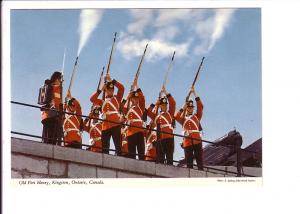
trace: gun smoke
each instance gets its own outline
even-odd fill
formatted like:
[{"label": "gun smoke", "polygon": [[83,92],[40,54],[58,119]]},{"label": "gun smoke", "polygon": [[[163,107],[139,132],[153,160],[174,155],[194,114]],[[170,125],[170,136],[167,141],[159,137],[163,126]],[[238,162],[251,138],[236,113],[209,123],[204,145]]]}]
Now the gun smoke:
[{"label": "gun smoke", "polygon": [[99,10],[93,9],[83,9],[80,14],[79,21],[79,28],[78,32],[80,37],[77,55],[78,57],[82,49],[83,48],[90,37],[90,36],[95,29],[97,25],[100,21],[102,17],[103,13],[103,11],[98,9]]}]

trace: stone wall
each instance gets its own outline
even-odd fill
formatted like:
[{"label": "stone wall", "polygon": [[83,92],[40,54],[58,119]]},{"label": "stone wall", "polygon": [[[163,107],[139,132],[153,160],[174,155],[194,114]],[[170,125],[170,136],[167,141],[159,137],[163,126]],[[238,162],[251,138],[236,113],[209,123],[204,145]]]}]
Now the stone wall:
[{"label": "stone wall", "polygon": [[[196,177],[213,177],[236,176],[233,174],[221,172],[215,170],[201,171],[173,166],[169,166],[145,161],[137,160],[111,155],[76,149],[44,144],[34,141],[16,138],[11,137],[11,174],[12,178],[142,178],[173,177],[177,178]],[[243,168],[245,173],[257,176],[261,176],[261,169],[247,169]],[[230,171],[236,171],[236,167],[226,167],[220,166],[219,169],[224,169]]]}]

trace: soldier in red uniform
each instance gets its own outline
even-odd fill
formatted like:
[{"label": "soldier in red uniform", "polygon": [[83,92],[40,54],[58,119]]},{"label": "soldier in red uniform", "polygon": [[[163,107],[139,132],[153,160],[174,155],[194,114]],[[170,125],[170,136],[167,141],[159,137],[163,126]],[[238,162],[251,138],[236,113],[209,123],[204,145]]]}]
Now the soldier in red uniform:
[{"label": "soldier in red uniform", "polygon": [[[106,82],[103,87],[102,91],[106,92],[105,93],[105,99],[97,99],[101,92],[100,89],[91,96],[90,100],[93,104],[102,106],[102,111],[104,120],[102,124],[102,134],[103,152],[108,154],[110,146],[110,138],[112,137],[114,142],[116,153],[117,155],[121,155],[121,124],[116,124],[121,122],[120,107],[121,102],[124,94],[124,87],[121,83],[116,80],[111,80],[110,76],[107,76],[105,79]],[[117,87],[118,89],[117,95],[114,95],[114,87]],[[117,122],[118,123],[112,123],[107,121]]]},{"label": "soldier in red uniform", "polygon": [[[128,155],[128,143],[126,134],[128,126],[124,125],[122,125],[121,132],[121,155],[127,157]],[[126,122],[126,118],[125,118],[126,116],[122,110],[121,113],[121,123],[125,124],[124,123]],[[127,103],[126,99],[123,99],[121,103],[121,109],[123,109],[125,104]]]},{"label": "soldier in red uniform", "polygon": [[102,121],[94,118],[99,118],[99,116],[101,112],[101,106],[94,106],[92,109],[90,114],[89,115],[90,118],[86,118],[84,121],[84,128],[83,126],[84,131],[88,132],[90,137],[90,142],[91,144],[90,151],[97,152],[102,152]]},{"label": "soldier in red uniform", "polygon": [[[160,98],[156,103],[156,107],[160,107],[160,113],[157,115],[154,113],[152,111],[155,106],[153,103],[148,109],[147,113],[149,117],[153,120],[156,127],[159,125],[160,126],[160,130],[168,133],[160,133],[159,139],[156,144],[157,160],[160,163],[164,163],[165,158],[167,163],[168,164],[172,165],[173,163],[174,144],[173,127],[173,123],[174,115],[176,107],[176,103],[174,99],[171,95],[171,94],[166,92],[165,88],[163,88],[162,92],[167,96]],[[169,103],[169,109],[168,106],[168,101]]]},{"label": "soldier in red uniform", "polygon": [[[64,121],[63,125],[64,137],[64,146],[68,147],[77,148],[81,148],[81,143],[82,141],[81,136],[81,132],[83,128],[83,124],[82,117],[78,115],[82,115],[82,112],[81,107],[79,101],[74,98],[69,94],[68,95],[69,99],[67,103],[65,105],[65,110],[66,112]],[[71,114],[66,114],[68,113],[73,113]],[[72,115],[75,114],[77,115]]]},{"label": "soldier in red uniform", "polygon": [[[144,137],[143,120],[142,120],[145,109],[145,99],[143,94],[140,88],[139,88],[135,91],[130,92],[127,98],[127,103],[123,106],[123,111],[126,116],[126,123],[129,125],[138,126],[136,127],[127,126],[126,130],[126,134],[128,145],[128,154],[127,156],[131,158],[136,158],[136,151],[137,149],[139,159],[142,160],[144,159],[145,146]],[[137,127],[141,127],[142,128],[137,128]]]},{"label": "soldier in red uniform", "polygon": [[[156,159],[156,148],[155,146],[157,139],[156,131],[154,130],[147,130],[145,134],[146,136],[146,142],[145,157],[146,155],[145,160],[150,161],[155,161]],[[153,121],[151,121],[149,125],[147,127],[151,129],[155,129]]]},{"label": "soldier in red uniform", "polygon": [[45,83],[50,85],[50,93],[51,99],[50,103],[44,106],[46,108],[52,109],[55,111],[48,110],[41,108],[41,114],[42,118],[43,130],[42,134],[43,140],[44,143],[55,144],[60,144],[62,128],[61,121],[58,112],[56,112],[60,110],[61,98],[61,93],[62,85],[61,81],[62,75],[60,72],[56,71],[52,75],[50,80],[46,80]]},{"label": "soldier in red uniform", "polygon": [[184,135],[193,138],[193,139],[188,138],[184,138],[182,143],[182,147],[183,147],[188,168],[193,168],[193,158],[195,157],[197,164],[198,170],[203,170],[203,153],[201,137],[200,130],[200,121],[202,117],[203,111],[203,105],[201,101],[199,96],[198,96],[195,91],[192,87],[192,91],[195,96],[195,100],[197,104],[197,110],[195,114],[193,114],[194,109],[194,105],[192,100],[188,100],[185,104],[183,108],[176,113],[175,118],[182,126],[184,130]]}]

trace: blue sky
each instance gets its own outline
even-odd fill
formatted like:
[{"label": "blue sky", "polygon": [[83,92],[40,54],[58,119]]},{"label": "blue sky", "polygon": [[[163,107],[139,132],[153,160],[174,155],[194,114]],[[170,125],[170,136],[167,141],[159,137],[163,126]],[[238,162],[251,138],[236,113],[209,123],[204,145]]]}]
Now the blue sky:
[{"label": "blue sky", "polygon": [[[80,53],[78,68],[72,90],[72,95],[80,100],[84,114],[88,114],[90,107],[89,97],[94,92],[98,82],[100,70],[107,62],[114,32],[118,32],[117,45],[111,68],[111,75],[123,83],[126,88],[126,96],[132,81],[145,45],[149,42],[149,49],[142,67],[139,83],[145,94],[147,106],[156,100],[172,53],[176,48],[176,54],[173,69],[168,80],[167,89],[175,98],[177,102],[177,110],[181,107],[202,57],[206,57],[204,64],[196,89],[204,104],[204,112],[202,122],[204,130],[204,139],[213,140],[223,135],[235,127],[243,135],[243,148],[262,136],[261,101],[261,16],[260,9],[238,9],[234,10],[202,9],[140,10],[118,9],[99,10],[99,23]],[[65,68],[65,90],[68,85],[72,69],[77,53],[80,36],[78,32],[80,10],[13,10],[11,14],[11,82],[12,100],[34,104],[37,102],[38,90],[45,78],[49,78],[53,71],[61,68],[64,48],[67,49]],[[42,128],[39,110],[12,105],[12,130],[40,135]],[[179,145],[180,139],[176,139],[175,152],[175,159],[183,158],[183,151]],[[181,133],[181,127],[177,124],[176,133]],[[84,138],[87,144],[87,133]]]}]

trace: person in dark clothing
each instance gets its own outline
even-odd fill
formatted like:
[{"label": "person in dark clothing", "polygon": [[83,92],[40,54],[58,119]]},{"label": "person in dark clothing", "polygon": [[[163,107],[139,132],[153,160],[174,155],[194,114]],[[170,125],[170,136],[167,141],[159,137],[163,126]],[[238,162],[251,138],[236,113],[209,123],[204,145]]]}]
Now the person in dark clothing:
[{"label": "person in dark clothing", "polygon": [[46,95],[51,97],[50,102],[47,104],[42,106],[41,111],[42,120],[41,122],[43,125],[42,138],[42,142],[44,143],[56,145],[61,143],[62,133],[62,127],[61,118],[58,111],[61,110],[62,106],[61,94],[62,86],[62,80],[61,82],[62,75],[59,71],[55,71],[52,75],[50,80],[45,80],[45,84],[49,85],[49,93]]}]

